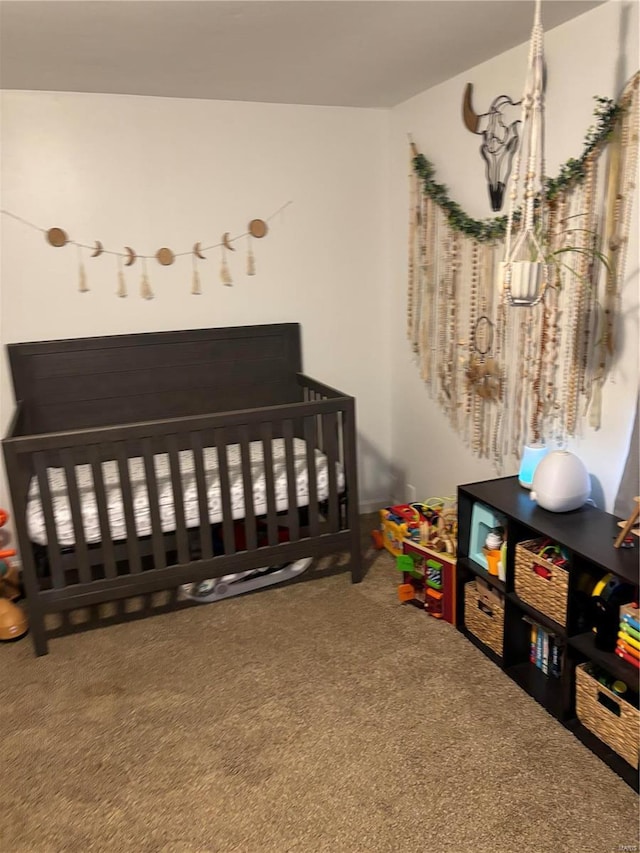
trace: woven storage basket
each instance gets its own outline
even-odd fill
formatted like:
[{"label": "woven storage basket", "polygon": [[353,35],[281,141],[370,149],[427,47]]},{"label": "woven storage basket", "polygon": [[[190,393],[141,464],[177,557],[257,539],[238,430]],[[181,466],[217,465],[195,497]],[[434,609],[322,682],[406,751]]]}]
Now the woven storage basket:
[{"label": "woven storage basket", "polygon": [[480,594],[474,580],[465,584],[465,624],[467,629],[499,656],[503,656],[504,612],[503,607],[498,606],[495,601],[488,597]]},{"label": "woven storage basket", "polygon": [[515,591],[520,599],[561,625],[566,626],[566,617],[569,581],[569,573],[567,569],[558,566],[538,556],[540,540],[529,540],[515,544],[515,576],[514,581]]},{"label": "woven storage basket", "polygon": [[640,711],[597,681],[589,671],[590,663],[576,666],[576,714],[582,724],[635,768],[639,767],[640,735]]}]

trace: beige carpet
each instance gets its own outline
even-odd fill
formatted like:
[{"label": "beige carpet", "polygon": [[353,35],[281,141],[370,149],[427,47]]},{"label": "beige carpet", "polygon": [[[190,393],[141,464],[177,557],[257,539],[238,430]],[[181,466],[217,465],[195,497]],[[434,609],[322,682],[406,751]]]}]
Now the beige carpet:
[{"label": "beige carpet", "polygon": [[626,785],[450,626],[395,601],[396,576],[391,557],[379,554],[362,585],[352,586],[346,573],[52,641],[49,657],[34,659],[29,640],[0,646],[2,727],[0,833],[1,853],[79,851],[254,853],[441,853],[547,853],[616,851],[637,843],[637,797]]}]

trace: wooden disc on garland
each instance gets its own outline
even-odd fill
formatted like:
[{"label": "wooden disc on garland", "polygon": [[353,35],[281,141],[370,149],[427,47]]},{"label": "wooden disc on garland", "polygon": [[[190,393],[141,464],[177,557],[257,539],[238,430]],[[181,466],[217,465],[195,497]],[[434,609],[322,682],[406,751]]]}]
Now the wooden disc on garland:
[{"label": "wooden disc on garland", "polygon": [[255,219],[250,221],[248,228],[249,232],[251,236],[257,238],[261,238],[265,236],[268,232],[268,228],[267,223],[263,220],[259,219]]},{"label": "wooden disc on garland", "polygon": [[165,266],[170,265],[174,262],[175,257],[173,252],[169,248],[163,247],[156,252],[156,258],[160,264]]},{"label": "wooden disc on garland", "polygon": [[60,228],[50,228],[47,233],[47,241],[54,247],[63,247],[68,241],[67,233]]}]

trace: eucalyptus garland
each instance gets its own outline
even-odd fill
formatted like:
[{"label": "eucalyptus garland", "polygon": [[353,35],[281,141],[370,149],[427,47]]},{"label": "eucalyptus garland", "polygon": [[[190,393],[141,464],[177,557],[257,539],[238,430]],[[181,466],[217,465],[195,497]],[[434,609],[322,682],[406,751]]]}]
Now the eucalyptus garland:
[{"label": "eucalyptus garland", "polygon": [[[583,181],[587,172],[586,164],[589,157],[611,137],[619,120],[626,108],[626,104],[605,97],[595,96],[596,106],[593,113],[597,122],[588,129],[582,154],[579,159],[571,158],[562,165],[557,178],[547,178],[545,182],[545,198],[549,201]],[[413,159],[413,167],[416,174],[422,181],[424,193],[443,209],[450,227],[480,242],[491,242],[502,239],[505,235],[507,222],[507,215],[479,220],[469,217],[458,203],[449,198],[447,187],[434,179],[435,169],[432,163],[421,154],[416,153]],[[519,222],[520,212],[515,211],[514,220]]]}]

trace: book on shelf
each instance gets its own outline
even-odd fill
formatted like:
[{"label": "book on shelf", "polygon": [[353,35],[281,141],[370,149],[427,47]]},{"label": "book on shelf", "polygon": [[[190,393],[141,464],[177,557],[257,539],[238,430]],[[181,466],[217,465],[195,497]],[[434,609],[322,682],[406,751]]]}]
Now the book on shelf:
[{"label": "book on shelf", "polygon": [[562,648],[557,637],[527,617],[524,620],[530,624],[530,651],[529,660],[547,676],[560,677],[562,670]]},{"label": "book on shelf", "polygon": [[530,647],[530,662],[534,664],[536,663],[537,635],[537,625],[534,623],[531,624]]}]

